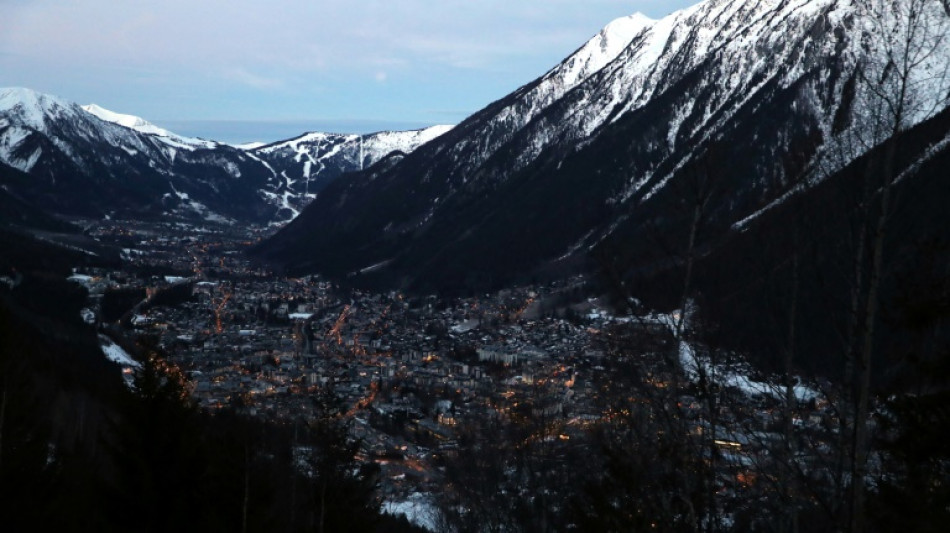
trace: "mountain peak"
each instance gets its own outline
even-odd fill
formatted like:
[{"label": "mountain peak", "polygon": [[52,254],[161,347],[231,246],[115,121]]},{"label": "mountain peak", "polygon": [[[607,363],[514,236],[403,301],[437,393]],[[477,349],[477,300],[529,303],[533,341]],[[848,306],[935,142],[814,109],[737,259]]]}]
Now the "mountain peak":
[{"label": "mountain peak", "polygon": [[644,28],[654,24],[657,21],[640,12],[636,12],[628,16],[618,18],[610,22],[601,30],[600,35],[608,35],[613,34],[622,38],[631,39]]},{"label": "mountain peak", "polygon": [[0,112],[9,113],[15,113],[24,125],[37,129],[42,128],[46,121],[46,117],[72,108],[74,105],[57,97],[21,87],[0,88]]},{"label": "mountain peak", "polygon": [[638,35],[657,22],[639,12],[632,15],[616,19],[611,22],[548,75],[560,78],[565,87],[571,87],[575,85],[601,69],[617,57],[631,42]]},{"label": "mountain peak", "polygon": [[641,32],[654,25],[657,21],[639,12],[631,15],[615,19],[602,29],[593,41],[597,43],[609,60],[614,58]]},{"label": "mountain peak", "polygon": [[20,87],[5,87],[0,89],[0,109],[8,109],[18,104],[31,105],[38,105],[41,98],[47,96],[31,89]]}]

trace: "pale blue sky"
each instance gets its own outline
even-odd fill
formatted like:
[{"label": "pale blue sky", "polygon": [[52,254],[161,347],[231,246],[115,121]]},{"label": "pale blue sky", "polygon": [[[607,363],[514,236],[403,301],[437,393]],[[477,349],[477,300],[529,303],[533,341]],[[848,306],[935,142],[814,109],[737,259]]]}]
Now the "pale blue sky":
[{"label": "pale blue sky", "polygon": [[153,0],[0,0],[0,86],[24,86],[82,103],[95,103],[115,111],[138,115],[180,133],[227,141],[276,140],[310,129],[360,131],[416,127],[440,123],[455,123],[548,70],[614,19],[639,11],[657,19],[698,0]]}]

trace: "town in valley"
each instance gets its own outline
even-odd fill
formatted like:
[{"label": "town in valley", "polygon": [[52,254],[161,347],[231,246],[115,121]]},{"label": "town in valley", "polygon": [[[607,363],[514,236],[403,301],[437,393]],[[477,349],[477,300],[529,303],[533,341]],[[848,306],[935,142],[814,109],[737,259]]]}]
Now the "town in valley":
[{"label": "town in valley", "polygon": [[[786,392],[778,377],[753,379],[741,358],[711,366],[690,348],[676,369],[664,368],[660,354],[674,350],[674,317],[662,315],[616,316],[606,298],[590,297],[586,278],[450,299],[346,288],[318,276],[286,277],[250,260],[244,252],[269,230],[175,222],[98,221],[86,229],[95,239],[122,249],[123,269],[79,268],[70,279],[90,290],[91,308],[84,310],[85,321],[124,338],[155,337],[168,362],[183,372],[193,401],[201,410],[235,409],[250,416],[285,424],[305,424],[327,413],[327,395],[360,447],[359,460],[381,465],[380,489],[384,501],[423,501],[445,484],[443,463],[458,457],[460,438],[473,438],[471,430],[492,419],[529,428],[524,439],[545,443],[557,450],[587,445],[593,431],[619,414],[618,394],[640,395],[648,403],[652,393],[643,386],[661,391],[677,380],[687,384],[676,404],[697,437],[711,432],[720,451],[718,490],[738,504],[755,485],[755,472],[784,438],[782,419]],[[831,442],[840,422],[826,400],[831,384],[796,385],[795,431],[804,439]],[[699,366],[716,375],[717,420],[709,421],[695,387],[687,382]],[[618,393],[616,360],[634,360],[651,378]],[[112,293],[135,295],[120,313],[105,311]],[[129,376],[137,364],[130,358],[119,358]],[[802,459],[819,461],[821,446],[814,446],[815,457]],[[493,439],[492,434],[476,433],[474,438]]]}]

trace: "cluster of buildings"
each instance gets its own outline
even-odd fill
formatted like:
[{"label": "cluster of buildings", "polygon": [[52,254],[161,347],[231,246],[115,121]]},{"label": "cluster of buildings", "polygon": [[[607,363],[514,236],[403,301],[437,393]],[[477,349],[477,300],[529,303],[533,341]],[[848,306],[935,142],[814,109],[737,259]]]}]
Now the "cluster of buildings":
[{"label": "cluster of buildings", "polygon": [[[554,285],[514,289],[476,297],[447,300],[345,289],[317,277],[279,277],[248,261],[241,252],[250,242],[245,235],[185,226],[131,228],[101,225],[98,236],[122,246],[129,267],[120,272],[93,272],[76,274],[97,295],[116,287],[146,289],[146,298],[131,310],[125,324],[137,333],[157,336],[170,361],[190,375],[193,398],[205,409],[235,408],[254,416],[303,424],[335,410],[349,421],[351,434],[361,441],[361,458],[383,466],[383,489],[391,497],[433,490],[440,484],[439,457],[459,451],[459,430],[480,419],[543,420],[541,438],[565,443],[614,416],[610,359],[618,356],[618,327],[641,336],[636,346],[658,351],[671,348],[671,330],[659,321],[635,321],[620,325],[593,300],[565,295],[579,293],[577,279]],[[694,433],[714,432],[723,457],[730,457],[729,477],[741,485],[753,478],[747,472],[774,439],[779,395],[737,393],[717,404],[715,421],[701,419],[702,400],[684,393],[677,407],[694,420]],[[820,401],[812,400],[795,408],[796,426],[818,435],[834,426]],[[651,386],[666,388],[671,377],[657,371]]]}]

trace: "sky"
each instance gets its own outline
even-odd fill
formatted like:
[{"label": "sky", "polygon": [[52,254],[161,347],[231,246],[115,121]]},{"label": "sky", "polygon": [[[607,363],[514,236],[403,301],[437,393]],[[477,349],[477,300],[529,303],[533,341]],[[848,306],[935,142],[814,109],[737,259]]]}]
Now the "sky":
[{"label": "sky", "polygon": [[117,112],[137,115],[177,133],[230,142],[279,140],[310,130],[362,133],[387,129],[408,129],[437,124],[453,124],[546,72],[613,20],[638,11],[657,19],[698,0],[139,0],[0,0],[0,87],[23,86],[83,104],[94,103]]}]

